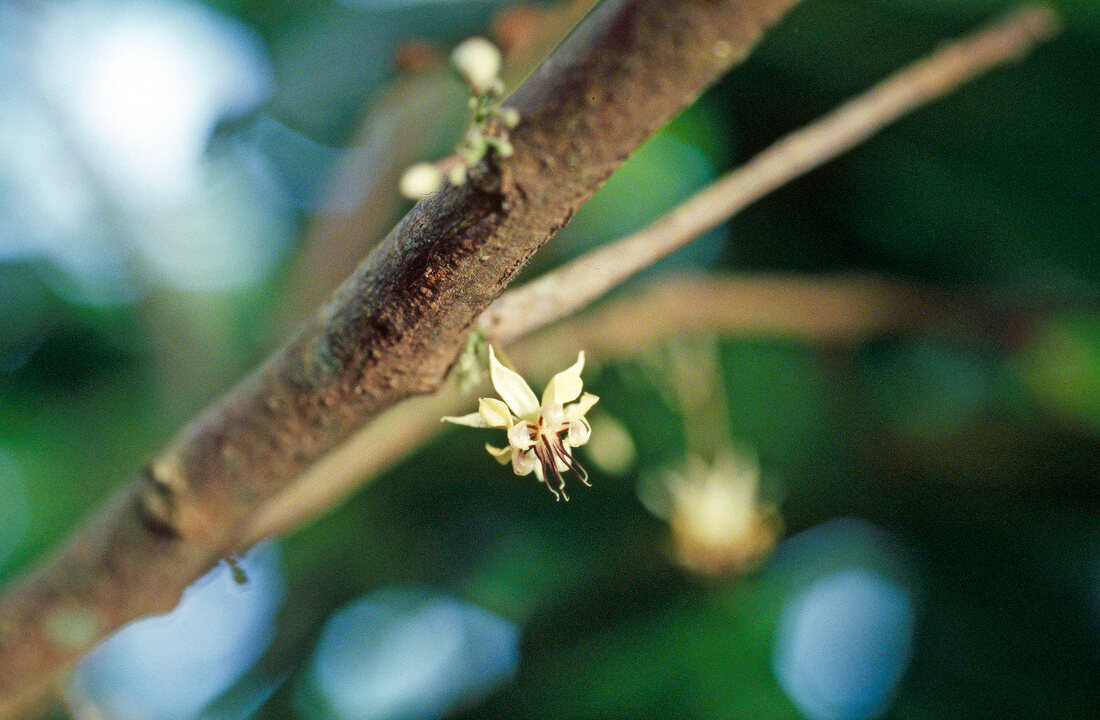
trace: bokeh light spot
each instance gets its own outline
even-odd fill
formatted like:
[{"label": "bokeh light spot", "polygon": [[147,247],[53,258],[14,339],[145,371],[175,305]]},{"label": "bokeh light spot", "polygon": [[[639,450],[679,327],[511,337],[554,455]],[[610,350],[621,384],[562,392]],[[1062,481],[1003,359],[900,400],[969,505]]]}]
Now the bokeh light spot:
[{"label": "bokeh light spot", "polygon": [[82,709],[92,708],[103,716],[124,720],[188,720],[197,716],[209,702],[241,676],[257,659],[272,637],[275,616],[283,594],[283,581],[275,547],[257,548],[239,561],[248,579],[244,585],[235,582],[228,564],[222,563],[186,589],[178,606],[167,615],[145,618],[129,624],[103,642],[77,665],[69,695],[76,717]]},{"label": "bokeh light spot", "polygon": [[407,720],[437,718],[460,706],[476,701],[514,676],[518,661],[519,630],[513,623],[461,601],[419,589],[397,588],[384,590],[346,606],[334,613],[325,625],[312,662],[311,679],[317,714],[341,720]]},{"label": "bokeh light spot", "polygon": [[173,202],[198,186],[201,156],[218,119],[244,112],[264,96],[270,83],[264,55],[257,40],[240,26],[204,8],[182,3],[145,2],[121,3],[73,3],[55,7],[39,28],[37,51],[33,55],[35,71],[48,98],[68,120],[72,132],[80,140],[100,175],[108,181],[122,200],[144,204],[154,200]]},{"label": "bokeh light spot", "polygon": [[909,661],[914,631],[914,610],[912,601],[904,589],[862,568],[852,568],[828,575],[811,584],[791,601],[782,616],[773,661],[777,678],[790,699],[806,716],[815,720],[865,720],[878,716],[888,708]]}]

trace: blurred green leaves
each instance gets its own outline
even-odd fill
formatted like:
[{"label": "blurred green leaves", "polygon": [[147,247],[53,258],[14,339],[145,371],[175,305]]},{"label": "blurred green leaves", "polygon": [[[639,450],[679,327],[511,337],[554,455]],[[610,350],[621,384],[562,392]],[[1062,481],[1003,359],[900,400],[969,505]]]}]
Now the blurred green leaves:
[{"label": "blurred green leaves", "polygon": [[[1022,320],[1001,338],[932,327],[855,346],[753,336],[720,340],[721,381],[734,440],[754,449],[793,535],[845,514],[880,528],[914,571],[904,577],[920,600],[913,665],[888,716],[926,720],[959,717],[1085,717],[1095,690],[1098,494],[1100,418],[1099,205],[1100,10],[1088,0],[1065,0],[1066,33],[1018,65],[995,72],[760,202],[659,271],[717,264],[727,271],[771,270],[791,274],[856,270],[886,275],[1018,310]],[[557,505],[531,478],[515,478],[453,432],[426,446],[328,515],[283,541],[289,589],[276,640],[250,680],[266,691],[288,676],[259,714],[282,718],[293,712],[293,692],[329,614],[349,601],[387,584],[425,583],[506,617],[523,628],[518,681],[464,717],[799,717],[770,670],[775,630],[787,594],[822,572],[857,565],[900,578],[863,548],[836,543],[748,578],[705,582],[680,574],[667,554],[668,528],[645,512],[634,494],[638,480],[684,460],[685,428],[655,357],[621,357],[586,375],[605,410],[628,428],[638,452],[636,468],[603,476]],[[134,471],[193,410],[262,354],[262,334],[281,304],[278,284],[215,297],[162,294],[129,306],[88,306],[43,283],[41,267],[0,264],[0,455],[0,563],[5,579],[28,563]],[[641,227],[724,170],[960,31],[1009,6],[1003,2],[806,0],[743,65],[634,155],[536,262],[542,266]],[[288,126],[330,146],[346,138],[363,104],[390,76],[389,48],[425,33],[447,42],[484,28],[488,5],[452,3],[455,23],[442,23],[423,7],[414,11],[274,1],[223,4],[263,30],[281,83],[269,111]]]},{"label": "blurred green leaves", "polygon": [[1100,434],[1100,314],[1064,313],[1051,317],[1040,328],[1034,341],[1018,357],[1015,364],[1016,372],[1037,403],[1058,420],[1080,425],[1095,434]]}]

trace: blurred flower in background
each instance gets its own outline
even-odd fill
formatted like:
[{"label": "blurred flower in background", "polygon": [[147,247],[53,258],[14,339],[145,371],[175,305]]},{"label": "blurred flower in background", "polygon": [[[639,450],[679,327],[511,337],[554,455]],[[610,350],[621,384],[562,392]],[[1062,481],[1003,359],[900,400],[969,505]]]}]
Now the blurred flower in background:
[{"label": "blurred flower in background", "polygon": [[670,404],[679,408],[683,422],[687,456],[678,469],[644,477],[638,488],[639,497],[650,513],[669,522],[678,564],[694,573],[716,576],[750,570],[768,556],[783,532],[783,523],[776,505],[761,498],[761,470],[755,453],[734,440],[730,427],[726,385],[718,343],[712,336],[668,342],[661,369],[667,376]]},{"label": "blurred flower in background", "polygon": [[248,579],[243,584],[235,581],[229,564],[220,564],[186,590],[178,606],[168,614],[141,619],[116,632],[77,664],[67,698],[75,717],[108,717],[117,720],[187,720],[198,716],[202,709],[248,670],[264,651],[273,635],[275,617],[283,597],[284,583],[276,546],[258,546],[238,563]]},{"label": "blurred flower in background", "polygon": [[303,709],[312,716],[342,720],[415,720],[441,717],[462,706],[478,700],[514,677],[519,661],[519,629],[509,621],[461,601],[423,589],[391,588],[373,593],[338,610],[328,620],[318,642],[302,698]]},{"label": "blurred flower in background", "polygon": [[725,451],[710,464],[696,457],[689,458],[681,471],[670,471],[658,478],[649,478],[639,487],[639,494],[650,513],[669,521],[677,560],[685,568],[708,576],[748,570],[769,554],[782,532],[782,521],[775,505],[763,501],[760,496],[760,469],[754,458]]}]

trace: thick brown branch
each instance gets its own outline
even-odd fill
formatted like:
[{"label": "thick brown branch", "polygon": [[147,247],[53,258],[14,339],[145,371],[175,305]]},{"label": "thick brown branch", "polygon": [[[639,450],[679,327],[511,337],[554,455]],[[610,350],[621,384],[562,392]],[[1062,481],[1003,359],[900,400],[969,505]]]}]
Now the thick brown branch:
[{"label": "thick brown branch", "polygon": [[[465,104],[466,91],[452,69],[441,64],[438,68],[406,72],[395,79],[376,102],[352,144],[355,149],[346,153],[344,165],[336,172],[327,194],[327,210],[313,220],[289,284],[292,289],[285,301],[280,326],[290,331],[313,312],[330,290],[353,270],[374,244],[383,237],[406,202],[398,190],[400,176],[407,167],[423,159],[431,146],[436,145],[452,114],[458,118],[469,114]],[[546,6],[509,6],[498,14],[494,39],[505,47],[506,59],[503,77],[513,85],[527,76],[595,4],[597,0],[571,0]],[[509,33],[508,14],[519,18],[519,26]],[[440,103],[454,103],[450,112],[440,109]]]},{"label": "thick brown branch", "polygon": [[516,152],[501,173],[490,170],[460,188],[450,187],[417,205],[291,343],[180,434],[140,478],[80,530],[46,567],[35,570],[0,598],[0,716],[11,714],[98,640],[133,618],[172,607],[185,587],[238,543],[245,519],[320,456],[398,399],[438,388],[475,320],[529,258],[632,151],[750,48],[762,33],[794,0],[606,0],[508,101],[524,119],[511,136]]}]

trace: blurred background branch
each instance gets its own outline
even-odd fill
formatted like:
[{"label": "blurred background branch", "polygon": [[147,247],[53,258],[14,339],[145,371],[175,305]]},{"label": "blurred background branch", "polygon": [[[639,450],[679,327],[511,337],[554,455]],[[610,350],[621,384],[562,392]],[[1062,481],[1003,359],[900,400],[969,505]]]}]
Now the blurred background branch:
[{"label": "blurred background branch", "polygon": [[[778,337],[828,345],[855,346],[882,335],[938,332],[964,343],[1014,342],[1044,309],[1010,308],[998,303],[877,277],[852,275],[841,277],[674,277],[663,280],[537,333],[542,324],[514,340],[507,350],[515,363],[538,378],[547,378],[571,360],[576,348],[584,348],[593,364],[638,357],[670,337],[683,334],[732,337]],[[251,516],[241,547],[294,530],[332,508],[364,484],[443,431],[439,418],[464,412],[473,401],[470,394],[459,392],[452,381],[437,393],[404,401],[312,466],[308,472]],[[477,388],[484,394],[488,385]]]},{"label": "blurred background branch", "polygon": [[[741,167],[718,180],[644,230],[588,254],[538,280],[506,293],[492,304],[478,324],[487,336],[505,345],[531,330],[534,323],[544,324],[573,313],[633,275],[709,231],[757,199],[861,143],[903,115],[938,98],[996,66],[1020,58],[1038,42],[1049,39],[1058,30],[1059,22],[1049,6],[1037,5],[1020,8],[1010,16],[981,31],[937,50],[933,55],[901,71],[814,122],[776,142]],[[543,309],[535,316],[528,310],[535,307]]]}]

